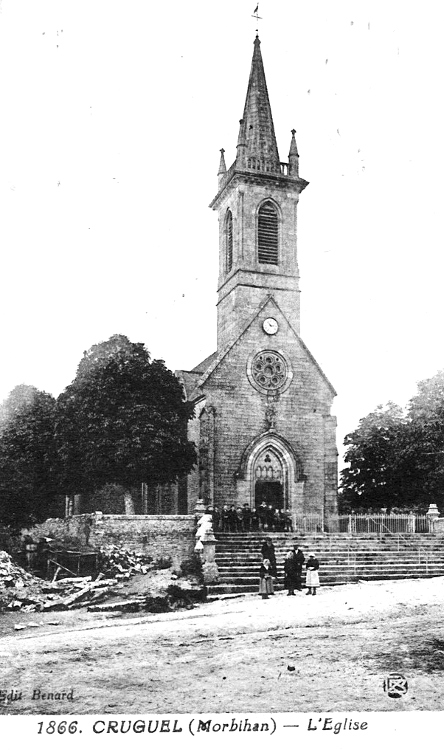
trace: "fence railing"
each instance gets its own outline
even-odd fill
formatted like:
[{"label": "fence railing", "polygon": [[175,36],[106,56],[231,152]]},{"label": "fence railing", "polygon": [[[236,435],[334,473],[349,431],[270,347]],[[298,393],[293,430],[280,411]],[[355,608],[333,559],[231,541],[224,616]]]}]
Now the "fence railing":
[{"label": "fence railing", "polygon": [[326,524],[323,515],[310,514],[312,515],[296,515],[293,519],[293,523],[294,531],[306,532],[309,533],[324,532]]},{"label": "fence railing", "polygon": [[231,532],[283,532],[317,533],[371,534],[380,534],[410,535],[417,533],[429,533],[436,530],[435,521],[427,515],[407,514],[355,514],[345,515],[301,514],[288,514],[284,517],[268,519],[257,518],[236,518],[229,521],[219,518],[214,524],[214,531]]},{"label": "fence railing", "polygon": [[404,514],[398,514],[360,515],[356,514],[344,515],[330,515],[325,517],[320,515],[295,516],[293,521],[294,531],[309,532],[345,533],[352,534],[368,534],[372,533],[383,534],[400,534],[427,533],[431,531],[431,521],[426,515]]}]

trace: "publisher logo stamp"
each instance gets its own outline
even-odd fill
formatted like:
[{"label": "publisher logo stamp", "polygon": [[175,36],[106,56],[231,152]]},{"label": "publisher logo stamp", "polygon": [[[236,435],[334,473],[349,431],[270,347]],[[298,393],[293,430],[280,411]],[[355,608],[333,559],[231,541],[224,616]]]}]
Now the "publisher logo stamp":
[{"label": "publisher logo stamp", "polygon": [[385,693],[387,693],[388,697],[395,698],[399,698],[406,694],[408,690],[408,682],[404,676],[400,674],[392,673],[385,679],[383,684]]}]

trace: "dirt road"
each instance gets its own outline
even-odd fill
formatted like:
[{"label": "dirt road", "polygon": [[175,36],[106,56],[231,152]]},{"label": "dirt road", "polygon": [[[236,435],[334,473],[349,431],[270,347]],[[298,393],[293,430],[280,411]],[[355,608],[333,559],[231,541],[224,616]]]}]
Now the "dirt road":
[{"label": "dirt road", "polygon": [[[431,710],[444,708],[444,628],[442,617],[444,578],[426,580],[383,582],[321,588],[317,597],[304,596],[288,597],[282,591],[264,602],[255,595],[200,605],[192,610],[160,615],[102,616],[77,611],[18,617],[6,614],[0,618],[0,690],[21,695],[21,699],[0,703],[0,713],[21,714],[265,712]],[[390,672],[403,673],[410,687],[406,695],[395,700],[383,691],[383,681]],[[15,633],[14,622],[39,624]],[[69,695],[73,698],[42,698],[42,694]]]}]

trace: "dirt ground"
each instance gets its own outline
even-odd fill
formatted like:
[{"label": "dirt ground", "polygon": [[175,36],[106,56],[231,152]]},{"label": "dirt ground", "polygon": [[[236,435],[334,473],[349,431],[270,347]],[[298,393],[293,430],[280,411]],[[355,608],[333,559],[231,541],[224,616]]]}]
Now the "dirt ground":
[{"label": "dirt ground", "polygon": [[[0,616],[0,690],[21,694],[21,700],[0,702],[0,714],[132,714],[338,711],[441,710],[444,706],[444,627],[442,616],[444,577],[435,579],[369,583],[321,588],[316,598],[300,593],[290,598],[282,591],[264,602],[256,595],[216,601],[173,613],[125,615],[89,613],[83,610],[57,613],[7,614]],[[408,681],[408,692],[400,698],[390,698],[383,690],[384,679],[392,672],[402,674]],[[73,700],[33,699],[34,690],[49,693],[73,692]],[[27,624],[24,630],[14,631],[16,623]]]}]

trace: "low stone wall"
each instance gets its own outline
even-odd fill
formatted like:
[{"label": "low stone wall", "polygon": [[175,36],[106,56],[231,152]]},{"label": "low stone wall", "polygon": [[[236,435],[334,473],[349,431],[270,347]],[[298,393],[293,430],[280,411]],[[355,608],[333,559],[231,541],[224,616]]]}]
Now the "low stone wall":
[{"label": "low stone wall", "polygon": [[48,519],[43,523],[23,532],[23,534],[30,534],[33,538],[46,537],[60,538],[75,537],[83,544],[95,547],[108,544],[115,544],[147,554],[155,560],[162,558],[171,558],[173,569],[179,569],[180,563],[192,557],[195,541],[196,522],[194,516],[186,515],[158,515],[154,516],[144,515],[104,515],[100,513],[73,516],[63,519]]},{"label": "low stone wall", "polygon": [[434,521],[431,530],[435,533],[440,534],[444,534],[444,518],[439,518],[435,520]]}]

